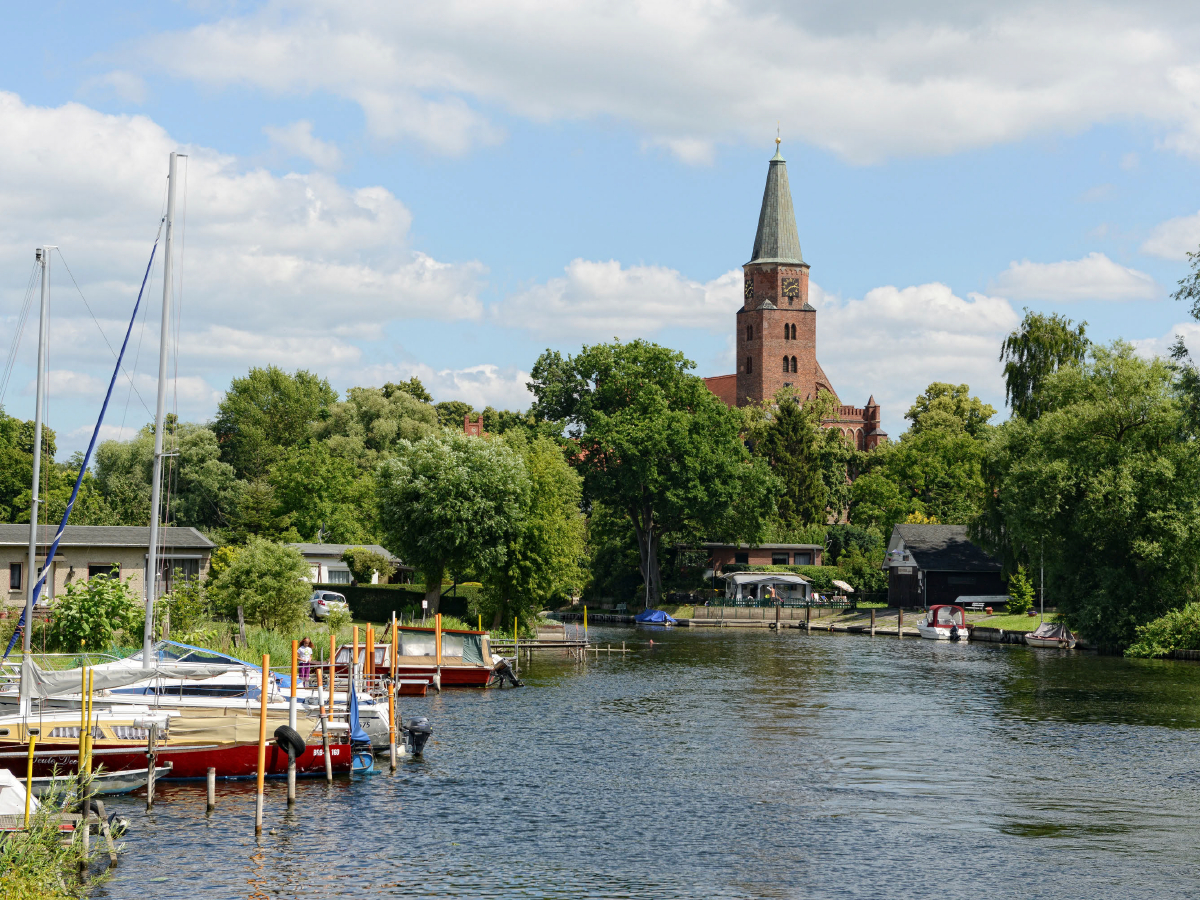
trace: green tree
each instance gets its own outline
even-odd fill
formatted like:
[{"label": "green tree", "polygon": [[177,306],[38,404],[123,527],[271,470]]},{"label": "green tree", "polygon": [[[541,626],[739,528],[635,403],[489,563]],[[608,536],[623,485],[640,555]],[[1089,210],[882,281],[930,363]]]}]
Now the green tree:
[{"label": "green tree", "polygon": [[1094,347],[1084,364],[1063,367],[1045,381],[1043,413],[1031,422],[1016,416],[1000,427],[989,445],[983,471],[986,485],[984,514],[976,528],[977,537],[1002,556],[1008,572],[1037,555],[1044,539],[1046,592],[1071,626],[1102,646],[1113,649],[1133,642],[1136,627],[1197,598],[1200,552],[1200,464],[1196,434],[1187,428],[1169,361],[1140,359],[1129,345],[1118,343],[1109,348]]},{"label": "green tree", "polygon": [[561,448],[546,437],[527,439],[522,431],[514,430],[505,436],[505,442],[522,458],[529,485],[523,515],[513,519],[503,561],[487,571],[484,577],[483,607],[492,614],[492,627],[497,628],[516,619],[527,621],[554,595],[575,594],[582,586],[581,563],[585,548],[585,526],[581,508],[582,488],[580,476],[567,464]]},{"label": "green tree", "polygon": [[53,601],[47,637],[53,647],[66,652],[77,652],[81,650],[102,651],[112,647],[119,632],[140,633],[144,619],[144,611],[130,584],[132,577],[123,582],[114,576],[97,576],[84,580],[76,580],[68,583],[65,594]]},{"label": "green tree", "polygon": [[1028,577],[1024,565],[1019,564],[1016,572],[1009,576],[1007,612],[1012,615],[1023,615],[1033,607],[1035,592],[1033,586]]},{"label": "green tree", "polygon": [[265,477],[245,482],[241,482],[230,523],[228,536],[237,543],[244,543],[255,537],[270,539],[284,538],[290,541],[299,541],[301,536],[291,528],[291,516],[280,512],[280,505],[276,496],[274,486]]},{"label": "green tree", "polygon": [[382,389],[385,397],[390,398],[399,393],[404,393],[425,404],[431,404],[433,398],[427,391],[418,377],[414,375],[409,380],[396,383],[386,382]]},{"label": "green tree", "polygon": [[337,400],[337,394],[326,380],[302,369],[291,375],[274,366],[252,368],[244,378],[234,378],[219,406],[213,429],[221,448],[222,459],[231,465],[238,477],[251,479],[264,476],[285,449],[306,443],[310,438],[312,424],[326,417]]},{"label": "green tree", "polygon": [[972,437],[981,437],[989,427],[989,419],[996,414],[995,408],[970,395],[970,387],[965,384],[955,386],[945,383],[936,382],[930,384],[922,395],[918,397],[904,417],[911,422],[910,431],[914,435],[933,430],[963,432]]},{"label": "green tree", "polygon": [[347,564],[355,582],[359,584],[370,584],[375,573],[379,573],[383,579],[389,578],[394,570],[394,566],[387,556],[383,554],[365,547],[349,547],[344,552],[342,558]]},{"label": "green tree", "polygon": [[1193,319],[1200,320],[1200,250],[1193,252],[1188,252],[1187,257],[1192,271],[1178,282],[1177,290],[1172,294],[1173,299],[1191,304],[1189,312]]},{"label": "green tree", "polygon": [[475,416],[476,412],[471,405],[461,401],[444,401],[435,405],[438,420],[442,427],[461,432],[464,424],[464,417],[469,414]]},{"label": "green tree", "polygon": [[688,372],[694,365],[679,353],[641,340],[586,347],[573,359],[548,350],[535,364],[529,386],[537,398],[533,411],[539,419],[568,422],[574,464],[583,477],[585,497],[625,513],[637,535],[646,606],[657,603],[662,593],[658,550],[665,535],[757,540],[774,511],[781,485],[761,458],[752,458],[741,440],[743,417],[712,395],[701,380]]},{"label": "green tree", "polygon": [[507,543],[526,505],[529,486],[521,457],[505,444],[448,431],[413,443],[401,441],[395,456],[382,462],[377,479],[381,531],[386,537],[386,546],[424,574],[429,611],[437,612],[445,572],[461,572],[471,568],[485,571],[501,566],[505,562]]},{"label": "green tree", "polygon": [[821,473],[819,446],[822,437],[819,432],[819,423],[790,396],[780,402],[757,444],[756,452],[764,456],[783,485],[777,499],[778,515],[785,525],[809,525],[823,523],[826,517],[826,487]]},{"label": "green tree", "polygon": [[[318,531],[322,530],[326,540],[337,543],[375,542],[377,525],[374,476],[360,470],[353,460],[334,455],[324,443],[288,448],[272,466],[268,477],[276,520],[289,526],[303,540],[317,541]],[[267,533],[283,534],[287,531],[267,525]]]},{"label": "green tree", "polygon": [[1046,408],[1041,395],[1046,380],[1062,366],[1082,363],[1090,344],[1085,335],[1086,321],[1073,328],[1071,320],[1056,314],[1044,315],[1026,310],[1020,329],[1011,333],[1002,344],[1000,361],[1005,363],[1006,401],[1015,414],[1030,421],[1037,418]]},{"label": "green tree", "polygon": [[219,612],[228,617],[236,616],[237,607],[242,605],[245,618],[266,628],[284,630],[301,624],[308,614],[312,587],[307,580],[311,569],[296,549],[252,536],[220,573],[205,585],[208,595]]},{"label": "green tree", "polygon": [[330,407],[328,416],[313,425],[313,436],[324,442],[332,454],[351,461],[365,471],[373,473],[380,460],[390,454],[401,440],[416,441],[439,430],[438,413],[432,406],[416,398],[411,392],[390,384],[380,388],[355,387],[348,390],[345,400]]}]

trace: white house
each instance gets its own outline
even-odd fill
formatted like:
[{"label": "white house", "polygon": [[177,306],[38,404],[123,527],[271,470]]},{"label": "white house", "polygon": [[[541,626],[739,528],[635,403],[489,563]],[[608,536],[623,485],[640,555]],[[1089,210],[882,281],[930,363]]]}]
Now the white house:
[{"label": "white house", "polygon": [[[391,580],[395,583],[405,583],[413,569],[402,565],[400,559],[378,544],[335,544],[313,543],[293,543],[289,545],[300,552],[310,567],[311,575],[309,581],[318,584],[339,584],[350,585],[352,578],[349,567],[342,557],[346,550],[359,547],[384,555],[396,568]],[[378,573],[373,573],[371,584],[382,583]]]}]

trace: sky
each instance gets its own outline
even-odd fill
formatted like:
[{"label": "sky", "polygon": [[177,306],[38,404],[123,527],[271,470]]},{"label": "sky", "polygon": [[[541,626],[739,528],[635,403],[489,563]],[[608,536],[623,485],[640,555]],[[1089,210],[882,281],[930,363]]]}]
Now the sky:
[{"label": "sky", "polygon": [[[1096,3],[663,0],[659,2],[325,2],[126,2],[119,5],[48,2],[29,15],[10,12],[0,43],[0,346],[16,352],[1,402],[10,416],[33,417],[38,297],[17,335],[39,245],[58,246],[52,257],[48,416],[62,458],[88,443],[163,212],[169,152],[181,152],[168,407],[187,420],[209,420],[231,379],[268,363],[322,374],[339,390],[418,376],[437,399],[524,409],[528,371],[547,347],[574,354],[586,343],[644,338],[682,350],[703,376],[733,372],[734,320],[776,133],[782,140],[817,317],[818,357],[843,403],[861,406],[873,394],[892,437],[905,430],[904,412],[931,381],[964,383],[1006,417],[999,347],[1027,309],[1085,320],[1094,341],[1131,340],[1142,354],[1164,353],[1178,333],[1200,351],[1200,327],[1170,295],[1200,244],[1200,20],[1185,2]],[[162,292],[160,258],[153,269],[101,438],[128,436],[153,418]]]}]

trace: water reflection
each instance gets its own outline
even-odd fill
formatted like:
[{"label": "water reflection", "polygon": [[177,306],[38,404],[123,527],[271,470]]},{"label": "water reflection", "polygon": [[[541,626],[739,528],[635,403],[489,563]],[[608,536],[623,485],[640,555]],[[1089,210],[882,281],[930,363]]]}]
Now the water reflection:
[{"label": "water reflection", "polygon": [[522,672],[528,689],[446,693],[404,703],[403,715],[428,715],[436,729],[425,761],[407,761],[398,773],[335,782],[301,781],[296,811],[286,813],[283,784],[270,784],[265,835],[254,842],[252,784],[221,784],[216,815],[205,817],[203,785],[162,787],[155,811],[145,816],[138,797],[109,803],[134,821],[119,875],[98,894],[114,898],[186,892],[199,897],[806,897],[1006,897],[1188,896],[1198,886],[1194,843],[1200,783],[1195,763],[1199,665],[1125,660],[1020,648],[850,636],[684,629],[652,636],[614,630],[593,637],[640,643],[638,653],[587,661],[543,660]]}]

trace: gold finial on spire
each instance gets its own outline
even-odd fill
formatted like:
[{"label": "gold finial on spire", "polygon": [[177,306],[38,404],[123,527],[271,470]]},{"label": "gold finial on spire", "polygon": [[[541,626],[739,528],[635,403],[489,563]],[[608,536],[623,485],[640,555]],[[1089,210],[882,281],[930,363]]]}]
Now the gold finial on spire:
[{"label": "gold finial on spire", "polygon": [[779,122],[777,120],[777,135],[776,140],[777,148],[781,143]]}]

